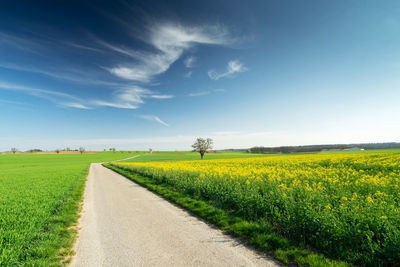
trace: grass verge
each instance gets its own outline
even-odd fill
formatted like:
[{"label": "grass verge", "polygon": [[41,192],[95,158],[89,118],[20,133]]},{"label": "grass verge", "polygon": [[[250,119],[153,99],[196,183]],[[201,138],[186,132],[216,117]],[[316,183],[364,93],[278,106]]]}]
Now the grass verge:
[{"label": "grass verge", "polygon": [[29,249],[19,258],[20,262],[32,264],[32,266],[40,265],[57,266],[64,266],[69,264],[74,253],[73,247],[77,234],[77,222],[80,216],[79,212],[83,198],[83,194],[88,170],[86,170],[86,175],[81,175],[69,189],[58,203],[49,219],[44,224],[40,231],[31,241],[27,246]]},{"label": "grass verge", "polygon": [[265,220],[249,221],[231,215],[226,211],[216,207],[212,201],[205,201],[199,198],[192,196],[186,195],[170,185],[163,183],[158,183],[150,178],[116,166],[111,164],[104,164],[104,166],[119,173],[137,183],[160,195],[171,202],[175,203],[218,227],[228,234],[241,238],[243,242],[254,247],[261,252],[266,252],[285,264],[296,264],[300,266],[350,266],[350,264],[343,262],[330,259],[323,255],[319,254],[299,245],[295,245],[287,239],[279,236],[271,231],[272,226]]}]

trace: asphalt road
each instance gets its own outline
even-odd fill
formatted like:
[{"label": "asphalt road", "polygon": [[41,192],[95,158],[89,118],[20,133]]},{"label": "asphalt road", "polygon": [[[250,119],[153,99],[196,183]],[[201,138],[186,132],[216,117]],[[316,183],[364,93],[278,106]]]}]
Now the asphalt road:
[{"label": "asphalt road", "polygon": [[79,234],[75,247],[76,254],[72,260],[71,266],[230,266],[278,266],[274,261],[260,255],[239,243],[219,230],[215,229],[146,189],[136,184],[124,177],[104,167],[99,162],[91,165],[84,195],[83,211],[79,224]]}]

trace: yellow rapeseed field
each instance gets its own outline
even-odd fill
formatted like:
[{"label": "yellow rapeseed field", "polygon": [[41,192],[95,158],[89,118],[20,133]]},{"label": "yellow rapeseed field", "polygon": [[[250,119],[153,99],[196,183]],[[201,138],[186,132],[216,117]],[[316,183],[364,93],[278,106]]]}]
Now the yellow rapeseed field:
[{"label": "yellow rapeseed field", "polygon": [[343,154],[288,156],[230,159],[163,162],[119,163],[118,165],[154,179],[160,183],[166,183],[188,194],[215,202],[237,215],[249,220],[266,219],[274,225],[277,232],[290,239],[300,241],[338,257],[357,264],[367,264],[379,261],[383,263],[400,262],[400,153],[382,153],[380,154]]}]

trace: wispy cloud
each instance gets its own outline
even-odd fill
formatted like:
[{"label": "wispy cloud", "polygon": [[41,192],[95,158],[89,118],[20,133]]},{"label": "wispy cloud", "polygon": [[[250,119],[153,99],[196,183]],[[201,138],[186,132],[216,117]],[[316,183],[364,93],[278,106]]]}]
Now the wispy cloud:
[{"label": "wispy cloud", "polygon": [[91,100],[91,104],[97,106],[110,107],[122,109],[136,109],[140,106],[138,105],[134,105],[130,103],[125,102],[121,102],[97,100],[93,100],[92,102]]},{"label": "wispy cloud", "polygon": [[[154,52],[146,52],[133,50],[125,47],[117,46],[102,41],[98,42],[109,49],[134,59],[134,62],[128,63],[121,63],[114,67],[108,68],[111,73],[121,78],[145,83],[150,82],[155,76],[167,71],[172,64],[179,59],[184,52],[192,47],[196,44],[202,44],[225,45],[230,44],[232,41],[227,30],[221,26],[187,27],[181,25],[171,24],[157,24],[150,27],[149,38],[145,41],[157,50]],[[189,64],[195,63],[193,58]]]},{"label": "wispy cloud", "polygon": [[21,91],[29,94],[34,96],[46,98],[51,97],[58,97],[76,100],[80,100],[80,99],[76,97],[66,93],[55,91],[46,90],[37,88],[35,88],[24,86],[13,84],[2,82],[0,80],[0,89],[15,91]]},{"label": "wispy cloud", "polygon": [[139,115],[138,117],[143,119],[157,122],[165,126],[169,127],[169,124],[168,124],[162,120],[157,116],[153,115]]},{"label": "wispy cloud", "polygon": [[[57,61],[51,65],[26,65],[4,62],[0,62],[0,67],[22,72],[29,72],[61,80],[88,85],[94,85],[105,86],[110,89],[109,96],[88,97],[80,98],[68,93],[14,84],[0,83],[0,89],[18,91],[46,99],[62,106],[81,109],[91,109],[97,107],[109,107],[127,109],[136,109],[151,99],[170,99],[175,96],[169,94],[165,94],[137,86],[137,82],[146,83],[146,87],[154,86],[154,77],[167,71],[171,65],[197,45],[231,45],[236,42],[225,27],[220,25],[190,26],[165,22],[163,23],[154,23],[143,30],[144,34],[138,38],[148,45],[149,50],[137,50],[129,46],[102,40],[96,37],[92,36],[93,43],[84,42],[77,42],[72,40],[62,41],[52,37],[43,39],[37,38],[32,39],[16,37],[0,32],[0,45],[12,48],[22,49],[28,47],[40,55],[47,58],[51,56],[49,46],[57,45],[69,53],[75,48],[81,55],[82,50],[95,53],[102,57],[113,54],[112,60],[118,63],[113,66],[108,63],[101,63],[97,70],[91,68],[94,66],[86,66],[87,71],[80,67],[75,69],[73,66],[57,67]],[[183,62],[186,68],[191,68],[195,65],[197,59],[194,55],[185,57]],[[190,96],[199,96],[211,93],[211,91],[189,93]],[[184,77],[191,77],[192,71],[188,69]],[[116,76],[104,75],[104,70]]]},{"label": "wispy cloud", "polygon": [[224,89],[213,89],[215,90],[207,91],[201,91],[189,93],[188,96],[195,97],[207,95],[215,92],[217,93],[226,92],[226,90]]},{"label": "wispy cloud", "polygon": [[202,96],[210,94],[210,91],[201,91],[199,92],[189,93],[188,96],[195,97]]},{"label": "wispy cloud", "polygon": [[75,108],[80,109],[91,109],[91,108],[81,103],[69,102],[65,102],[67,103],[60,103],[60,105],[67,107]]},{"label": "wispy cloud", "polygon": [[99,79],[94,79],[87,75],[84,77],[77,73],[70,71],[64,71],[56,70],[58,71],[45,70],[35,67],[21,66],[21,65],[6,63],[0,63],[0,68],[2,68],[19,71],[26,72],[35,73],[47,76],[55,79],[59,79],[69,81],[76,83],[87,84],[91,84],[117,87],[122,85],[119,83],[103,81]]},{"label": "wispy cloud", "polygon": [[77,48],[85,50],[99,53],[103,53],[104,51],[97,48],[86,45],[78,44],[79,43],[68,42],[64,42],[65,45],[75,48]]},{"label": "wispy cloud", "polygon": [[0,80],[0,89],[12,91],[17,91],[25,93],[30,95],[48,100],[57,104],[63,106],[82,109],[91,109],[83,103],[84,101],[79,98],[67,93],[43,89],[24,86],[2,82]]},{"label": "wispy cloud", "polygon": [[94,99],[84,100],[70,94],[62,92],[30,87],[14,84],[2,82],[0,80],[0,89],[12,91],[17,91],[45,99],[62,106],[81,109],[91,109],[95,107],[103,106],[124,109],[136,109],[145,103],[145,99],[170,99],[174,97],[173,95],[161,94],[148,89],[137,86],[133,86],[127,87],[114,91],[110,100]]},{"label": "wispy cloud", "polygon": [[183,62],[186,68],[192,68],[194,65],[196,61],[196,57],[194,56],[190,56],[186,58],[185,59]]},{"label": "wispy cloud", "polygon": [[110,101],[97,100],[91,101],[91,104],[98,106],[105,106],[117,108],[130,109],[137,109],[140,105],[145,103],[144,99],[148,98],[161,99],[168,99],[173,98],[173,95],[166,95],[160,94],[148,89],[137,86],[132,86],[123,88],[114,92],[113,95],[113,99]]},{"label": "wispy cloud", "polygon": [[173,95],[160,95],[154,94],[156,95],[150,95],[150,98],[159,99],[170,99],[174,97]]},{"label": "wispy cloud", "polygon": [[110,50],[132,58],[139,59],[144,59],[144,58],[146,54],[145,52],[141,52],[133,50],[123,46],[115,45],[100,39],[96,37],[92,36],[93,39],[99,44]]},{"label": "wispy cloud", "polygon": [[228,77],[234,75],[235,73],[244,72],[248,70],[249,69],[242,64],[242,63],[237,60],[233,60],[228,62],[227,68],[226,72],[220,73],[214,70],[210,70],[208,71],[208,75],[211,79],[215,80],[219,80],[221,78]]}]

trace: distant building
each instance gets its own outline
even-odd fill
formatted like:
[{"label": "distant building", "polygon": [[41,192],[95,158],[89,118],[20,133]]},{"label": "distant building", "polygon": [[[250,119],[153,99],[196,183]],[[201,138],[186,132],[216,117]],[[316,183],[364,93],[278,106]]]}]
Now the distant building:
[{"label": "distant building", "polygon": [[357,147],[353,147],[346,150],[353,151],[362,151],[365,149]]}]

